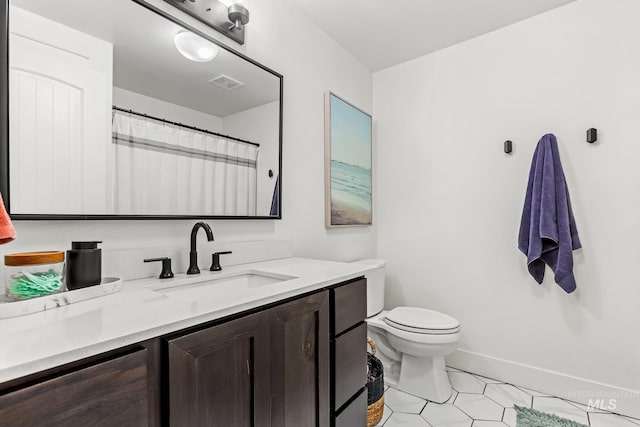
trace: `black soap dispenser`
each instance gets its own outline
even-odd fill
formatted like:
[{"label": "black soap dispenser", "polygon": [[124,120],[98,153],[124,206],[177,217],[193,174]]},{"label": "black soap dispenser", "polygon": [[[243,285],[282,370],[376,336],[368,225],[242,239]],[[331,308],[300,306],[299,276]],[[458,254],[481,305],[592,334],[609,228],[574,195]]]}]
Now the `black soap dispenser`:
[{"label": "black soap dispenser", "polygon": [[67,289],[73,290],[100,284],[101,280],[101,249],[97,246],[102,241],[74,241],[72,244],[72,249],[66,252],[66,273],[65,277]]}]

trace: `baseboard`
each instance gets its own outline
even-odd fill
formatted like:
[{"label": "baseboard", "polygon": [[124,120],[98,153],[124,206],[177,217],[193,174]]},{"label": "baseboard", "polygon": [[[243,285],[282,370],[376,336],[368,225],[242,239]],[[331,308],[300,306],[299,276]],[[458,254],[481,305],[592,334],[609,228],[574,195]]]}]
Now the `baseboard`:
[{"label": "baseboard", "polygon": [[493,357],[465,350],[458,350],[447,358],[447,365],[459,369],[520,386],[544,393],[587,405],[597,406],[604,410],[640,419],[640,391],[631,390],[572,376],[557,372]]}]

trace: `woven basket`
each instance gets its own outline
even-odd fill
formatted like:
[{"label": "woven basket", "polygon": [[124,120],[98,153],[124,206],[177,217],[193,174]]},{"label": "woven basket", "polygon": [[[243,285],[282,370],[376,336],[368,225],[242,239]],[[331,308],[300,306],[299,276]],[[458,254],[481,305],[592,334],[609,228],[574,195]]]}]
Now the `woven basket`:
[{"label": "woven basket", "polygon": [[375,344],[371,338],[367,338],[367,342],[371,348],[371,353],[367,353],[368,376],[368,380],[366,385],[367,389],[368,404],[367,415],[367,427],[373,427],[380,421],[383,415],[384,405],[384,376],[383,367],[381,361],[375,357],[376,351]]},{"label": "woven basket", "polygon": [[384,395],[378,401],[368,406],[367,411],[367,427],[374,427],[379,423],[382,418],[384,409]]}]

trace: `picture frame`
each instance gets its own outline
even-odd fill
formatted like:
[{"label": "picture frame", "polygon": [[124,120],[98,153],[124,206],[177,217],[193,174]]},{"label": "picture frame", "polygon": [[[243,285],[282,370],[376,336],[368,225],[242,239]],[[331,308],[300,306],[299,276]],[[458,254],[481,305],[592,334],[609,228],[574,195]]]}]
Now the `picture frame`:
[{"label": "picture frame", "polygon": [[372,116],[329,90],[325,95],[325,227],[372,226]]}]

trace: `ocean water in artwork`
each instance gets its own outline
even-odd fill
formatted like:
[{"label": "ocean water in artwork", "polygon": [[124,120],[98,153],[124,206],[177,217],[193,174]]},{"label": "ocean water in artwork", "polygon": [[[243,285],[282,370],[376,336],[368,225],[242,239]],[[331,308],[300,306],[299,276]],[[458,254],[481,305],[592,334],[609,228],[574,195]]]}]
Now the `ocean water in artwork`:
[{"label": "ocean water in artwork", "polygon": [[372,178],[371,169],[367,169],[352,165],[347,164],[332,160],[331,163],[331,193],[332,207],[331,211],[332,219],[332,224],[336,225],[355,224],[371,224],[371,184]]}]

